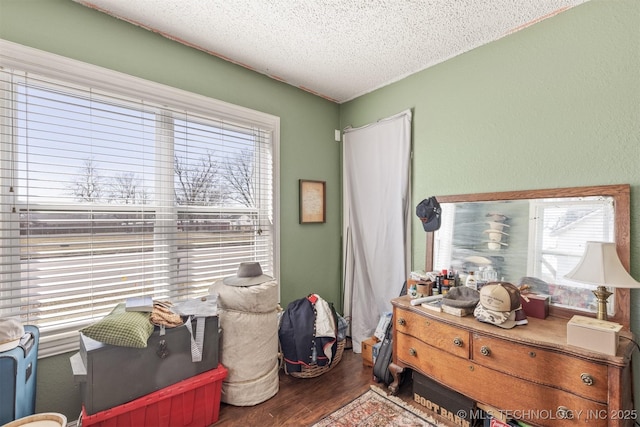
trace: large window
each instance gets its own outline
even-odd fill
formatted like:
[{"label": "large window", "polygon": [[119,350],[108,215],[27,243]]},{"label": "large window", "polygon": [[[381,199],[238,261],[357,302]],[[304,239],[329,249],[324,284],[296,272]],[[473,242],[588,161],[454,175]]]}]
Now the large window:
[{"label": "large window", "polygon": [[114,305],[130,296],[149,295],[159,299],[179,300],[205,294],[213,281],[234,274],[240,261],[259,261],[266,274],[278,275],[276,213],[278,118],[148,82],[8,44],[3,46],[16,54],[2,58],[1,78],[0,222],[0,316],[19,316],[25,324],[34,324],[40,327],[42,355],[72,350],[78,345],[77,331],[110,311]]}]

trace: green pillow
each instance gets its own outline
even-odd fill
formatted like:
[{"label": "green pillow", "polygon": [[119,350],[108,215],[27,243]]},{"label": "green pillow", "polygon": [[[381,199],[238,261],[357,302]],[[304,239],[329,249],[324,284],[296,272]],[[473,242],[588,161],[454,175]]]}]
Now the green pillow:
[{"label": "green pillow", "polygon": [[147,342],[154,330],[154,326],[150,321],[150,313],[144,312],[129,312],[125,311],[125,303],[120,303],[112,311],[112,312],[99,321],[80,330],[84,335],[95,340],[112,345],[128,347],[141,348],[147,347]]}]

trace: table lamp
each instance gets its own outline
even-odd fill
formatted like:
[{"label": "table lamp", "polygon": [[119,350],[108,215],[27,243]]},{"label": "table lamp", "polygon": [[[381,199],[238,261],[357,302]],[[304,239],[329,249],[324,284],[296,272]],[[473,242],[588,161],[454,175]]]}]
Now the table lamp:
[{"label": "table lamp", "polygon": [[640,283],[633,279],[624,268],[617,254],[615,242],[599,242],[587,241],[585,251],[581,259],[574,269],[564,276],[565,278],[579,282],[595,285],[597,285],[597,289],[593,291],[598,301],[598,305],[597,318],[601,320],[607,320],[607,299],[612,293],[607,290],[606,287],[620,288],[640,288]]}]

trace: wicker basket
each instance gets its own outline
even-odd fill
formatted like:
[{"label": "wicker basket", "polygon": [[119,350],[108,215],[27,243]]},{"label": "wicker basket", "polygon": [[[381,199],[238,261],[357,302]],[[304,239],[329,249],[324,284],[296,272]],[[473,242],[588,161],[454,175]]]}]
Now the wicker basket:
[{"label": "wicker basket", "polygon": [[322,375],[330,370],[339,363],[342,357],[344,351],[346,339],[344,339],[337,342],[337,349],[334,357],[330,365],[320,366],[302,366],[301,371],[299,372],[287,372],[285,363],[285,373],[297,378],[313,378]]}]

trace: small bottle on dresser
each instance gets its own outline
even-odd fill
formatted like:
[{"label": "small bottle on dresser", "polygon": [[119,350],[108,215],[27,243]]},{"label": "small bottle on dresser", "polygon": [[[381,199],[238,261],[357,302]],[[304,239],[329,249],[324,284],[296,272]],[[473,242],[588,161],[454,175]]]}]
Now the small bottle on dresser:
[{"label": "small bottle on dresser", "polygon": [[474,274],[474,271],[470,271],[466,279],[465,286],[468,287],[473,288],[471,289],[477,290],[477,285],[476,278]]}]

